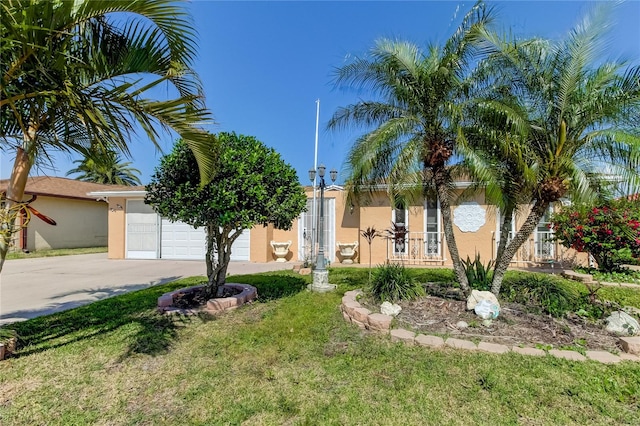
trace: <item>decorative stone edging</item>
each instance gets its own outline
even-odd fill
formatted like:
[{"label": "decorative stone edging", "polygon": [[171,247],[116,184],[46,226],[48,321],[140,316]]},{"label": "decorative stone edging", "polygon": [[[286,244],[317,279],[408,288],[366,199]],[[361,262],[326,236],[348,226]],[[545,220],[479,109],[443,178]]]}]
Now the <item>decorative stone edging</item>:
[{"label": "decorative stone edging", "polygon": [[257,289],[251,285],[243,284],[235,284],[229,283],[222,286],[222,288],[239,290],[241,293],[225,298],[216,298],[208,300],[204,309],[184,309],[172,306],[177,295],[194,292],[204,287],[204,285],[193,286],[172,291],[164,294],[158,298],[158,312],[165,313],[195,314],[202,311],[213,313],[234,309],[246,303],[251,302],[257,298]]},{"label": "decorative stone edging", "polygon": [[[561,274],[562,277],[587,284],[591,284],[595,283],[592,274],[579,273],[571,270],[564,270]],[[640,285],[636,284],[629,283],[625,283],[609,282],[601,281],[598,283],[604,286],[617,287],[640,288]]]},{"label": "decorative stone edging", "polygon": [[15,352],[17,343],[17,338],[15,337],[11,337],[4,341],[5,342],[0,342],[0,361],[3,360],[11,355]]},{"label": "decorative stone edging", "polygon": [[621,337],[620,342],[624,351],[617,355],[604,351],[588,350],[585,356],[576,351],[552,349],[548,351],[530,347],[510,346],[481,341],[477,344],[471,341],[451,337],[446,339],[433,335],[417,334],[411,331],[403,329],[391,329],[392,316],[377,313],[373,313],[358,302],[357,297],[362,291],[355,290],[346,292],[342,299],[341,310],[346,321],[356,324],[361,329],[384,334],[390,334],[392,342],[402,342],[409,345],[416,345],[434,348],[450,347],[455,349],[472,350],[498,354],[510,352],[533,356],[542,356],[549,355],[560,358],[576,361],[584,361],[588,359],[608,364],[617,363],[624,360],[640,362],[640,337]]}]

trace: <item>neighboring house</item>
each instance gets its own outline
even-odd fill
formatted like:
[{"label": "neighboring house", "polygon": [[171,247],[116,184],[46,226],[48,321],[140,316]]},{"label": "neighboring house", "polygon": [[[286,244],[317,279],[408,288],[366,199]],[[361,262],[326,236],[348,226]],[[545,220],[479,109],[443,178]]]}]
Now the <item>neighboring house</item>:
[{"label": "neighboring house", "polygon": [[[86,195],[90,192],[112,190],[126,187],[99,184],[58,177],[37,176],[29,178],[26,185],[23,201],[34,199],[29,205],[42,214],[52,219],[56,222],[55,226],[48,224],[36,216],[31,214],[31,220],[13,238],[12,250],[34,251],[52,249],[92,247],[106,246],[108,234],[108,205],[103,201],[97,201],[95,197]],[[8,180],[0,180],[0,193],[6,193]],[[17,218],[18,225],[24,223],[27,217],[23,215]]]},{"label": "neighboring house", "polygon": [[[393,223],[406,228],[406,234],[398,238],[378,237],[373,240],[371,264],[381,264],[387,261],[395,261],[418,265],[451,266],[451,260],[444,237],[439,203],[435,200],[427,200],[417,205],[392,205],[385,191],[380,190],[367,205],[354,206],[346,202],[346,194],[341,187],[332,185],[325,192],[324,237],[325,257],[334,263],[343,261],[337,243],[359,243],[355,262],[369,264],[369,245],[360,233],[371,226],[382,232],[391,228]],[[119,259],[128,258],[204,259],[205,247],[204,229],[195,229],[181,222],[172,223],[156,214],[150,206],[143,203],[145,191],[137,188],[117,191],[97,191],[88,195],[109,200],[109,258]],[[290,261],[313,260],[315,256],[312,250],[312,235],[318,232],[313,223],[313,191],[309,186],[306,190],[308,198],[307,210],[294,222],[291,230],[286,231],[260,226],[245,231],[232,247],[232,260],[263,262],[276,261],[270,241],[291,243],[286,259]],[[474,198],[452,207],[455,235],[462,260],[479,253],[483,263],[495,258],[499,235],[499,212],[495,207],[487,205],[480,193]],[[551,240],[552,234],[546,214],[534,233],[518,252],[513,262],[513,266],[564,265],[575,263],[586,264],[587,256],[563,248]],[[526,213],[523,208],[512,232],[523,221]],[[319,195],[315,204],[319,211]]]}]

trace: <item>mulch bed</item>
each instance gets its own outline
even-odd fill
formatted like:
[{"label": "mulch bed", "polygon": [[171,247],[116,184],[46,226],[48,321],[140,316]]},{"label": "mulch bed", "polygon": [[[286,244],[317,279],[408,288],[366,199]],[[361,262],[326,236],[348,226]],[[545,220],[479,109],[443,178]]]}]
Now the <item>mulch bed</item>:
[{"label": "mulch bed", "polygon": [[[481,324],[483,320],[472,311],[466,311],[466,302],[459,293],[453,291],[449,294],[441,297],[427,296],[414,301],[397,303],[403,308],[396,318],[400,326],[424,334],[449,335],[470,340],[478,339],[486,342],[503,344],[513,346],[538,346],[558,348],[566,346],[588,350],[620,350],[617,336],[605,330],[603,321],[596,322],[571,314],[563,318],[554,318],[549,315],[532,313],[523,305],[512,303],[501,303],[501,313],[488,327]],[[379,312],[379,306],[360,300],[372,311]],[[457,329],[456,324],[460,321],[464,321],[470,326],[465,329]]]}]

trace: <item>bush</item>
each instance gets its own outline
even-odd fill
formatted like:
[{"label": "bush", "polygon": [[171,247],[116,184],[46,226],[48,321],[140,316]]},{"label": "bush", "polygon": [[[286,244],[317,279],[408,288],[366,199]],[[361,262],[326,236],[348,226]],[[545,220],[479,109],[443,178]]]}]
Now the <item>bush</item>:
[{"label": "bush", "polygon": [[495,262],[489,261],[486,266],[481,262],[479,253],[476,253],[475,259],[473,262],[468,255],[466,260],[462,260],[462,264],[465,270],[469,285],[473,289],[483,291],[490,291],[493,273],[491,271]]},{"label": "bush", "polygon": [[423,286],[417,282],[403,265],[395,264],[386,264],[376,268],[372,274],[371,291],[372,296],[378,301],[386,301],[395,302],[401,300],[411,300],[425,295],[425,290]]},{"label": "bush", "polygon": [[590,206],[582,205],[578,206],[564,207],[561,212],[553,215],[552,220],[556,240],[566,247],[575,249],[577,251],[590,253],[596,260],[600,269],[608,272],[617,270],[621,264],[630,263],[636,263],[640,255],[640,203],[621,200],[610,203],[606,206]]},{"label": "bush", "polygon": [[540,311],[555,317],[563,317],[567,312],[576,311],[584,307],[588,300],[576,287],[569,285],[555,277],[546,274],[528,273],[509,273],[505,277],[502,287],[501,296],[508,301],[522,304],[530,308],[534,311]]},{"label": "bush", "polygon": [[263,301],[271,300],[292,295],[298,293],[306,288],[307,282],[300,276],[272,273],[267,274],[249,275],[241,275],[229,277],[229,282],[247,284],[256,287],[258,294],[258,300]]}]

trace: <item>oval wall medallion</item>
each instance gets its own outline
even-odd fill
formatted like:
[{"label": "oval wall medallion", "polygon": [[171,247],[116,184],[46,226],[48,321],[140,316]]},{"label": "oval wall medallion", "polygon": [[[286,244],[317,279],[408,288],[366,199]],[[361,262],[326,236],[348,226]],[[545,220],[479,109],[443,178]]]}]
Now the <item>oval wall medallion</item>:
[{"label": "oval wall medallion", "polygon": [[477,232],[486,222],[485,215],[486,217],[486,211],[476,202],[464,202],[454,209],[454,224],[463,232]]}]

